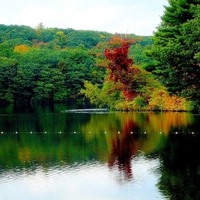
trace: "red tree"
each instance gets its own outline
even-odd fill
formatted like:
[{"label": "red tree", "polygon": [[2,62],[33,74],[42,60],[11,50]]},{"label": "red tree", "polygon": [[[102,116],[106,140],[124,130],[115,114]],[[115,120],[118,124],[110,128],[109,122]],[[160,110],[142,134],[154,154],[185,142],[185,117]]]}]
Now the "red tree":
[{"label": "red tree", "polygon": [[111,61],[109,63],[106,69],[110,70],[110,79],[114,81],[115,83],[119,81],[122,85],[121,90],[122,90],[125,97],[131,100],[134,96],[136,96],[135,86],[136,86],[133,79],[133,75],[137,73],[139,73],[139,69],[137,68],[132,67],[133,61],[133,59],[128,58],[129,49],[132,43],[136,41],[137,40],[129,40],[125,38],[121,38],[116,36],[112,38],[110,42],[109,41],[110,48],[106,49],[105,48],[104,54],[107,59]]}]

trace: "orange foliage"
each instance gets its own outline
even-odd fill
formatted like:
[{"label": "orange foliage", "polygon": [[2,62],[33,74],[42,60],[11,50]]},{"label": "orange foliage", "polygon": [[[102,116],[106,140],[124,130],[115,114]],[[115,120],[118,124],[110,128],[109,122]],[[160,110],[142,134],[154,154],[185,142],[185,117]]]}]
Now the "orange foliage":
[{"label": "orange foliage", "polygon": [[29,51],[29,47],[26,45],[22,44],[14,47],[14,51],[21,53],[28,52]]},{"label": "orange foliage", "polygon": [[132,39],[128,38],[128,36],[125,37],[127,38],[118,37],[120,36],[116,35],[112,37],[110,41],[108,41],[108,45],[111,46],[108,48],[112,48],[121,47],[123,45],[131,44],[136,42],[137,40],[138,42],[138,38],[136,39]]},{"label": "orange foliage", "polygon": [[145,124],[146,131],[152,133],[156,133],[161,132],[166,134],[167,135],[169,134],[171,129],[174,128],[182,127],[186,127],[192,123],[193,119],[189,113],[185,112],[184,113],[180,112],[166,112],[157,114],[153,113],[149,113],[148,116],[148,117],[146,120],[147,124]]},{"label": "orange foliage", "polygon": [[152,109],[156,109],[170,111],[186,111],[187,109],[187,103],[185,98],[182,98],[175,95],[172,96],[168,94],[166,90],[162,89],[158,91],[156,91],[153,93],[149,102],[149,107]]}]

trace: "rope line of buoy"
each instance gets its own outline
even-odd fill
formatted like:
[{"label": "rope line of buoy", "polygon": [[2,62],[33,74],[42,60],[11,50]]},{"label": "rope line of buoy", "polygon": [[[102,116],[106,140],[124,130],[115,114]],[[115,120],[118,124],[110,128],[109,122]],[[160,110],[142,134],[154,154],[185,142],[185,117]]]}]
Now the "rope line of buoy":
[{"label": "rope line of buoy", "polygon": [[[46,131],[40,132],[36,132],[32,131],[26,132],[13,131],[7,132],[1,131],[0,133],[1,135],[6,134],[84,134],[82,133],[87,134],[85,133],[92,134],[96,134],[96,132],[89,131],[89,132],[72,131],[70,132],[60,131],[50,132]],[[136,131],[137,132],[132,131],[128,132],[121,131],[117,131],[116,134],[143,134],[145,135],[150,134],[154,134],[156,133],[161,134],[165,134],[164,132],[160,131],[161,132],[148,133],[145,131],[138,132]],[[174,135],[183,134],[192,134],[192,135],[200,133],[200,132],[190,131],[192,132],[181,132],[175,131],[177,132],[170,132],[166,134],[176,134]],[[104,131],[100,133],[106,134],[111,133],[113,132],[108,131]]]}]

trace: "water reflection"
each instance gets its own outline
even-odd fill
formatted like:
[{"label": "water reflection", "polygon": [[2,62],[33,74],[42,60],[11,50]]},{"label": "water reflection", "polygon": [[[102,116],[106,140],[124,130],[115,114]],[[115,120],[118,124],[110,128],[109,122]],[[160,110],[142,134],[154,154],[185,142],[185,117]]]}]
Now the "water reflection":
[{"label": "water reflection", "polygon": [[[190,132],[190,127],[196,129],[192,131],[199,131],[198,127],[193,127],[196,120],[194,115],[190,113],[177,113],[179,112],[173,113],[169,112],[165,113],[139,113],[135,112],[127,113],[115,112],[117,113],[111,113],[107,115],[92,115],[90,121],[84,125],[83,131],[88,131],[92,129],[95,132],[101,132],[105,130],[112,132],[114,131],[119,132],[117,131],[130,132],[128,133],[135,132],[160,133],[161,132],[167,135],[168,133],[177,131],[182,132]],[[196,117],[199,118],[199,116]]]},{"label": "water reflection", "polygon": [[170,135],[166,141],[165,145],[163,146],[162,150],[158,151],[160,161],[162,164],[160,168],[161,173],[161,177],[158,184],[159,187],[162,192],[171,199],[176,200],[182,199],[187,200],[200,199],[200,159],[199,155],[200,149],[200,138],[199,134],[194,135],[184,134],[180,134],[178,135]]},{"label": "water reflection", "polygon": [[131,179],[132,177],[131,161],[133,156],[137,154],[136,149],[136,144],[134,143],[134,139],[133,135],[125,133],[126,134],[122,134],[121,137],[117,135],[116,136],[113,140],[112,143],[112,148],[108,161],[108,165],[111,169],[114,165],[117,165],[119,170],[122,171],[124,171],[125,177],[127,179]]},{"label": "water reflection", "polygon": [[[21,187],[17,183],[18,180],[23,186],[23,181],[28,182],[32,179],[42,184],[39,192],[33,188],[32,189],[41,194],[49,198],[48,192],[52,194],[51,190],[54,187],[56,191],[65,195],[60,191],[59,187],[65,190],[57,181],[61,179],[70,189],[70,183],[66,181],[68,179],[79,187],[84,187],[88,184],[89,189],[85,188],[89,193],[94,189],[102,199],[114,199],[113,197],[108,198],[109,194],[108,190],[117,192],[118,189],[122,193],[120,197],[115,199],[130,199],[134,194],[139,199],[147,199],[149,194],[151,199],[165,199],[166,196],[170,199],[200,199],[199,189],[200,161],[198,157],[200,139],[198,134],[199,132],[199,115],[194,115],[190,113],[124,113],[118,112],[101,114],[93,113],[66,113],[60,112],[66,109],[63,105],[52,107],[38,107],[35,111],[21,113],[15,112],[11,109],[1,110],[0,119],[0,176],[2,181],[0,185],[0,190],[5,187],[6,182],[16,182],[16,187]],[[45,189],[43,186],[48,183],[54,181],[52,188]],[[85,199],[96,199],[96,195],[85,195]],[[74,186],[72,190],[76,193],[80,190]],[[144,189],[149,193],[144,195]],[[112,179],[108,174],[112,173]],[[32,182],[32,186],[34,187],[35,183]],[[50,199],[60,199],[51,197]],[[106,192],[104,196],[102,191]],[[158,187],[154,186],[158,183]]]}]

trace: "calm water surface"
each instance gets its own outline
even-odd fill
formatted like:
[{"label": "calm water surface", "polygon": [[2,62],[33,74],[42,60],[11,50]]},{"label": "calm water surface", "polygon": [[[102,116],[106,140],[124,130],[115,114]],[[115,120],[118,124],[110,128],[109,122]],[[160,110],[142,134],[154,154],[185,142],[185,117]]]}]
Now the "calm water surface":
[{"label": "calm water surface", "polygon": [[200,116],[189,113],[153,113],[93,112],[95,113],[85,112],[80,113],[74,112],[64,112],[68,109],[68,105],[59,105],[40,107],[28,110],[17,110],[11,106],[0,109],[0,200],[47,200],[95,200],[127,200],[131,199],[138,200],[162,200],[166,199],[175,200],[193,200],[200,199]]}]

